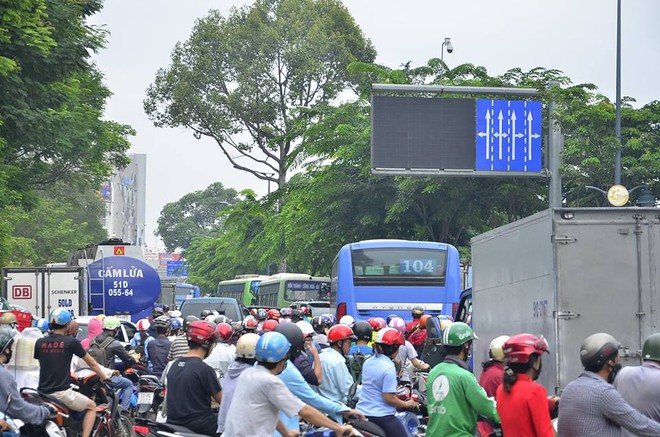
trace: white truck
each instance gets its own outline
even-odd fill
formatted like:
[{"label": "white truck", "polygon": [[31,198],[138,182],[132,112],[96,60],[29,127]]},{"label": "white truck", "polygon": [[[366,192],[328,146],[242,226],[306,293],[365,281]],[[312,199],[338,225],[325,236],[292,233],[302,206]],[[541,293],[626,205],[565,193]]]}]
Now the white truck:
[{"label": "white truck", "polygon": [[68,308],[74,315],[87,314],[83,290],[83,267],[53,266],[51,267],[17,268],[2,268],[2,296],[6,298],[10,304],[23,308],[34,316],[40,318],[47,318],[51,310],[60,307]]},{"label": "white truck", "polygon": [[550,344],[550,355],[546,356],[540,380],[550,394],[558,393],[582,371],[578,349],[586,337],[597,332],[608,332],[621,342],[620,354],[624,365],[640,364],[641,347],[646,337],[658,331],[660,292],[660,208],[626,208],[597,208],[549,209],[472,238],[473,289],[472,294],[472,321],[479,340],[475,342],[474,359],[475,373],[480,374],[480,363],[486,360],[489,342],[497,336],[526,332],[544,335]]}]

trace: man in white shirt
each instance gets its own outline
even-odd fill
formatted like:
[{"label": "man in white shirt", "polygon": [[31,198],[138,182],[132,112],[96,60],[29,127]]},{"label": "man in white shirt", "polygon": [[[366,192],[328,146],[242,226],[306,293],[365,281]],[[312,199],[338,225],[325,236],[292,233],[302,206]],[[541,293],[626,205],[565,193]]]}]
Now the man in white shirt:
[{"label": "man in white shirt", "polygon": [[[235,393],[228,414],[223,437],[241,437],[270,436],[277,430],[284,436],[290,437],[299,435],[299,430],[286,430],[278,419],[279,410],[290,417],[297,414],[303,419],[315,425],[328,427],[333,430],[339,435],[349,434],[353,431],[351,426],[343,426],[332,421],[311,406],[306,405],[292,394],[277,375],[283,371],[287,364],[290,344],[284,335],[272,331],[266,333],[258,340],[256,351],[256,357],[258,365],[243,372],[239,378]],[[249,418],[245,415],[249,411]]]}]

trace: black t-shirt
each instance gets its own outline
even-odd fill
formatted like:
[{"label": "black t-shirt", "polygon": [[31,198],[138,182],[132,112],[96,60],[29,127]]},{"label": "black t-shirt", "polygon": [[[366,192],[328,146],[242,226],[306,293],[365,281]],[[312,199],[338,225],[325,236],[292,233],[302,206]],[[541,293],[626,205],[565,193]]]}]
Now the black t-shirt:
[{"label": "black t-shirt", "polygon": [[78,340],[72,337],[59,334],[51,334],[47,336],[39,339],[35,342],[34,358],[39,360],[40,366],[39,385],[38,389],[46,394],[68,389],[71,383],[70,374],[71,361],[74,354],[79,357],[84,357],[86,353],[81,344]]},{"label": "black t-shirt", "polygon": [[167,374],[167,423],[183,426],[199,433],[203,433],[212,425],[215,430],[217,419],[212,413],[211,404],[211,397],[222,390],[214,370],[198,357],[182,357],[173,362]]}]

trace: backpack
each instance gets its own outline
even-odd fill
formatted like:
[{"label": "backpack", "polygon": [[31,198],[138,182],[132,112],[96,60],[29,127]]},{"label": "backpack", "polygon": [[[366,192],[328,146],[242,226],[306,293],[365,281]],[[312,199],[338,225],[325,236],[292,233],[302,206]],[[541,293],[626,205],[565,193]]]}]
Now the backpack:
[{"label": "backpack", "polygon": [[108,367],[106,356],[106,350],[109,345],[114,341],[114,337],[109,336],[100,343],[98,343],[95,338],[91,343],[90,346],[87,350],[87,352],[100,366]]}]

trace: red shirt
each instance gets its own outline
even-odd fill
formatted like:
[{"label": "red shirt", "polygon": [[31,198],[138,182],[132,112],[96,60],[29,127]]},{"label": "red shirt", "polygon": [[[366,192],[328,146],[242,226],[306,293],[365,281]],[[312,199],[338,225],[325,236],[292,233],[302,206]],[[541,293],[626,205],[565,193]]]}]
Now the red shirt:
[{"label": "red shirt", "polygon": [[[501,383],[503,378],[503,363],[494,360],[492,365],[482,372],[479,381],[479,385],[483,387],[488,396],[495,398],[497,389]],[[488,436],[495,430],[487,423],[483,421],[479,421],[477,425],[481,436]]]},{"label": "red shirt", "polygon": [[534,382],[526,375],[518,373],[518,380],[513,386],[510,393],[506,393],[502,384],[497,390],[497,409],[500,417],[503,434],[507,437],[554,437],[554,431],[551,422],[548,406],[547,392],[543,386]]}]

